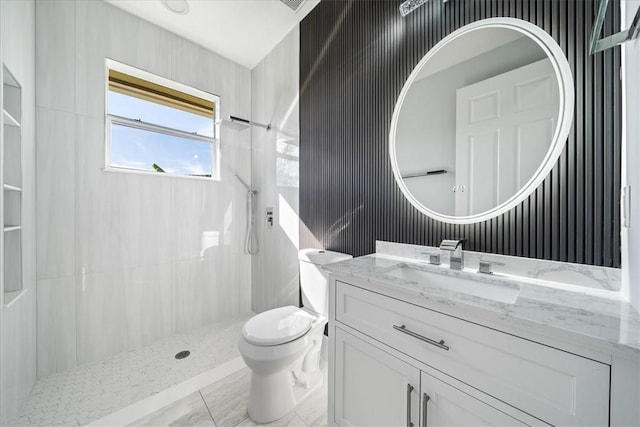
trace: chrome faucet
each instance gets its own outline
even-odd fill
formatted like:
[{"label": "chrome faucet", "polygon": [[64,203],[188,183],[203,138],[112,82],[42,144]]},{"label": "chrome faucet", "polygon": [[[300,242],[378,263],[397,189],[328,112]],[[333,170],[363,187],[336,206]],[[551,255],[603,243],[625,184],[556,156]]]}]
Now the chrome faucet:
[{"label": "chrome faucet", "polygon": [[458,240],[443,240],[440,245],[440,250],[447,251],[451,252],[450,257],[450,268],[456,270],[461,270],[464,268],[464,264],[463,243],[466,242],[466,239],[460,239]]}]

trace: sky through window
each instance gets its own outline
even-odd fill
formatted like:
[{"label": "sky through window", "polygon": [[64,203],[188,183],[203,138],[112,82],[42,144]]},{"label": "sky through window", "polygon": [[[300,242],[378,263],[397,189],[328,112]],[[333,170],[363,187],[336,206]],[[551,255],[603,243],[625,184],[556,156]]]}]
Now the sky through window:
[{"label": "sky through window", "polygon": [[[121,168],[149,171],[162,171],[172,174],[195,176],[211,176],[213,171],[213,146],[211,142],[172,135],[117,123],[111,123],[111,166]],[[214,127],[213,119],[109,90],[108,95],[109,114],[149,123],[203,136],[213,137]]]}]

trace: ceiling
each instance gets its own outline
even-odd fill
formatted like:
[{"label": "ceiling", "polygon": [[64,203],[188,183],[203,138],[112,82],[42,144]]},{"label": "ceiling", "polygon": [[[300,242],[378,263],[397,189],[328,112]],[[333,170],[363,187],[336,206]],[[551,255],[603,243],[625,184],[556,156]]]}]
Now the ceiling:
[{"label": "ceiling", "polygon": [[104,1],[179,35],[252,70],[284,37],[299,22],[318,4],[321,0],[305,0],[295,12],[279,0],[188,0],[189,12],[183,15],[172,12],[158,0],[106,0]]}]

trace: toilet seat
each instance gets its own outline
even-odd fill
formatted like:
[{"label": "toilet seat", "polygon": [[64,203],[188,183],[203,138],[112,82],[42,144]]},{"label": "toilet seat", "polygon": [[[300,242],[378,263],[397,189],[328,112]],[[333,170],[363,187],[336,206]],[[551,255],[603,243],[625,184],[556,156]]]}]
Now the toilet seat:
[{"label": "toilet seat", "polygon": [[274,346],[293,341],[307,333],[311,328],[314,318],[311,314],[300,308],[293,306],[286,306],[266,311],[255,316],[246,322],[242,329],[242,337],[249,343],[259,346]]}]

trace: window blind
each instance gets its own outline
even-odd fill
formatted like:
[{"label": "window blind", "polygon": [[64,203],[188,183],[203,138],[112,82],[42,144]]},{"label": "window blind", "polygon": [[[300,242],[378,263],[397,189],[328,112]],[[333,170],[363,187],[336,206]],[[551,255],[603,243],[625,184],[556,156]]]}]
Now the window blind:
[{"label": "window blind", "polygon": [[174,108],[206,117],[213,118],[214,106],[214,102],[154,83],[139,78],[111,69],[109,71],[109,89],[116,92],[135,97]]}]

